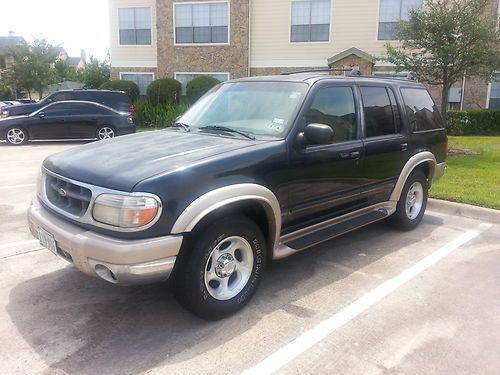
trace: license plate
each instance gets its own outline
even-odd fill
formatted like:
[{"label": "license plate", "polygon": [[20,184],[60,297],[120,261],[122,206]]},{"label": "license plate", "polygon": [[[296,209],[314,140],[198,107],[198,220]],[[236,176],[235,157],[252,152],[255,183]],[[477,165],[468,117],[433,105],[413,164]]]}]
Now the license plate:
[{"label": "license plate", "polygon": [[56,255],[58,255],[57,253],[57,249],[56,242],[53,235],[48,232],[42,228],[38,228],[38,236],[41,247],[42,246],[46,248]]}]

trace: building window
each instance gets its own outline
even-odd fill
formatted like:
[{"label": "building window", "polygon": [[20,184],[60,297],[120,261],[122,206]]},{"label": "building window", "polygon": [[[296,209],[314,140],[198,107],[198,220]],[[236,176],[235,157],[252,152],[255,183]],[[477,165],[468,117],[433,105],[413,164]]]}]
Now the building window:
[{"label": "building window", "polygon": [[500,109],[500,74],[497,74],[491,83],[490,94],[489,99],[488,108],[495,109]]},{"label": "building window", "polygon": [[396,29],[400,22],[408,20],[410,11],[413,9],[418,8],[422,6],[422,0],[380,0],[379,18],[378,37],[379,40],[394,40],[396,37]]},{"label": "building window", "polygon": [[461,96],[462,91],[461,88],[456,87],[452,87],[449,91],[448,104],[448,109],[451,110],[460,110],[460,107],[462,95]]},{"label": "building window", "polygon": [[309,0],[305,1],[301,0],[292,0],[291,23],[291,29],[290,42],[316,42],[329,41],[330,27],[330,0]]},{"label": "building window", "polygon": [[227,2],[219,2],[215,3],[183,4],[174,4],[175,20],[175,40],[176,44],[226,44],[229,40],[228,26],[229,22],[229,6]]},{"label": "building window", "polygon": [[147,7],[143,7],[139,8],[119,8],[119,31],[120,45],[151,45],[152,38],[151,33],[151,8]]},{"label": "building window", "polygon": [[140,91],[140,95],[146,95],[147,89],[154,79],[154,73],[120,73],[120,79],[122,80],[126,80],[134,82],[139,86]]},{"label": "building window", "polygon": [[175,79],[182,83],[182,95],[186,96],[186,87],[189,82],[194,78],[198,76],[210,76],[215,78],[221,82],[223,82],[229,80],[229,73],[193,73],[188,72],[184,73],[175,73]]}]

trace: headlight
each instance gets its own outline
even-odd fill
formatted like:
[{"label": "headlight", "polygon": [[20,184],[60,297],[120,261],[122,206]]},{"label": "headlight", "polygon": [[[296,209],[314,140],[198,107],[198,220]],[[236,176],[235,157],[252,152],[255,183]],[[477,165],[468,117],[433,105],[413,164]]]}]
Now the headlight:
[{"label": "headlight", "polygon": [[144,226],[152,222],[158,215],[161,205],[158,199],[150,196],[135,195],[101,194],[95,200],[92,213],[95,221],[117,227],[126,228],[136,228]]}]

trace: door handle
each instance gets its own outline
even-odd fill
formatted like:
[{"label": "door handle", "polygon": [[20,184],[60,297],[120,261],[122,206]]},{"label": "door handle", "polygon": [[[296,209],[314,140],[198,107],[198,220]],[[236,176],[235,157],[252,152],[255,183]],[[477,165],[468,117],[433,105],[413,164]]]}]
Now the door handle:
[{"label": "door handle", "polygon": [[354,160],[358,160],[360,157],[360,152],[358,151],[357,151],[350,152],[350,158]]},{"label": "door handle", "polygon": [[407,150],[408,146],[408,143],[403,143],[399,146],[401,146],[401,150],[403,150],[403,151]]}]

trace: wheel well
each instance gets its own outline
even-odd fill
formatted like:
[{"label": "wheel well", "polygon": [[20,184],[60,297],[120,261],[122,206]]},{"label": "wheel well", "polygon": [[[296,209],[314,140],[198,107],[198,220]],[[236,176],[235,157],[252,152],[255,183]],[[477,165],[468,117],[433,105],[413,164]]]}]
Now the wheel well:
[{"label": "wheel well", "polygon": [[215,210],[206,215],[201,221],[196,224],[191,233],[195,232],[208,225],[219,217],[227,217],[228,215],[237,214],[246,216],[255,222],[261,230],[265,238],[268,251],[267,254],[270,259],[272,256],[272,250],[274,239],[274,235],[271,228],[273,224],[273,219],[269,218],[264,207],[259,202],[253,201],[242,201],[229,204]]},{"label": "wheel well", "polygon": [[423,172],[428,182],[429,189],[432,183],[431,168],[431,162],[427,161],[428,162],[423,162],[417,165],[414,169],[415,170],[419,170]]}]

